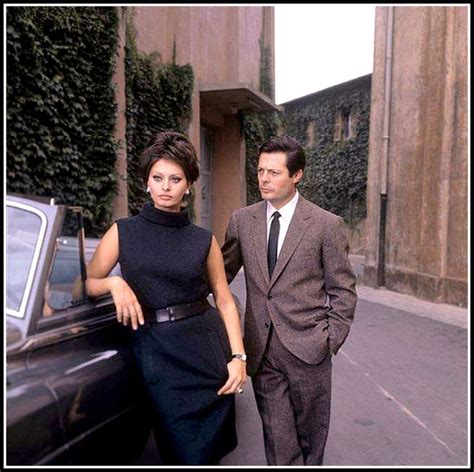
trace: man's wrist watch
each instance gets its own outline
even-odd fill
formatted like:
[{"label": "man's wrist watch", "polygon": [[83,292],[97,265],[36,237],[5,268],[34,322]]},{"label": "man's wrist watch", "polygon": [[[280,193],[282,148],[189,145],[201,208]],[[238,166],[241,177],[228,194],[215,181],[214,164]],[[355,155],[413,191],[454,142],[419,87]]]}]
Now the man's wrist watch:
[{"label": "man's wrist watch", "polygon": [[244,362],[248,361],[247,360],[247,355],[244,353],[236,353],[232,355],[232,358],[235,358],[240,360]]}]

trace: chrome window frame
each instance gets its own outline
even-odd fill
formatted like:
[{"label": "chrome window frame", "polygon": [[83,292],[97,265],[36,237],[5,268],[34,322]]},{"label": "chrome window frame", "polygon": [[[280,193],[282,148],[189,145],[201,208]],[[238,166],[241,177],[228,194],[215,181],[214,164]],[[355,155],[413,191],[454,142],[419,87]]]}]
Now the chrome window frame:
[{"label": "chrome window frame", "polygon": [[[14,201],[7,201],[6,205],[30,212],[40,217],[41,224],[32,261],[28,275],[19,310],[17,311],[6,306],[6,314],[18,318],[23,319],[26,311],[26,307],[30,294],[34,277],[37,267],[41,250],[43,246],[47,226],[48,222],[47,217],[41,210],[26,204]],[[8,222],[5,226],[6,236],[8,231]],[[7,281],[5,284],[5,293],[7,289]],[[7,299],[5,296],[5,302]]]}]

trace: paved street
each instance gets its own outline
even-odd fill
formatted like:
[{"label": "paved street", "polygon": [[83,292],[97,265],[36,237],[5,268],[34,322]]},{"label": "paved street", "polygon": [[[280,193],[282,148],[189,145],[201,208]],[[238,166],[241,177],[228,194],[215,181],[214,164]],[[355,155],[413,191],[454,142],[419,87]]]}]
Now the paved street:
[{"label": "paved street", "polygon": [[[324,465],[332,466],[423,465],[427,466],[464,465],[468,464],[467,409],[468,388],[467,381],[467,311],[460,308],[426,302],[402,294],[360,286],[355,320],[346,343],[333,360],[333,395],[330,430],[326,450]],[[243,395],[237,396],[236,401],[239,446],[222,460],[222,465],[265,466],[262,431],[250,380]],[[242,272],[230,287],[245,305],[245,289]],[[153,464],[153,447],[150,442],[149,453],[142,463]]]}]

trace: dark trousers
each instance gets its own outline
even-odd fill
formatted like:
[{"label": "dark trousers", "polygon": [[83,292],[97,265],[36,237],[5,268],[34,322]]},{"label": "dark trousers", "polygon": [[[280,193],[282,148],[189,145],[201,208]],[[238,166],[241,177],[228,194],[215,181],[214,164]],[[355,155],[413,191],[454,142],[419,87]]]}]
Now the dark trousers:
[{"label": "dark trousers", "polygon": [[252,380],[256,401],[263,425],[266,457],[269,465],[321,465],[328,433],[330,414],[332,361],[330,353],[321,363],[315,365],[307,364],[288,351],[281,342],[272,325],[263,359],[258,371]]}]

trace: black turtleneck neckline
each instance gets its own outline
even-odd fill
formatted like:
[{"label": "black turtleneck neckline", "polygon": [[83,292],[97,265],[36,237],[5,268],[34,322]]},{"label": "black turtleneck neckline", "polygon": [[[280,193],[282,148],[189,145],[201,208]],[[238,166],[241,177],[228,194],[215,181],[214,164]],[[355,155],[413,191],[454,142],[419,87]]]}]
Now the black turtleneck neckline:
[{"label": "black turtleneck neckline", "polygon": [[190,219],[187,210],[179,212],[170,212],[158,209],[148,202],[139,213],[140,216],[153,223],[158,224],[165,226],[178,227],[182,227],[190,224]]}]

